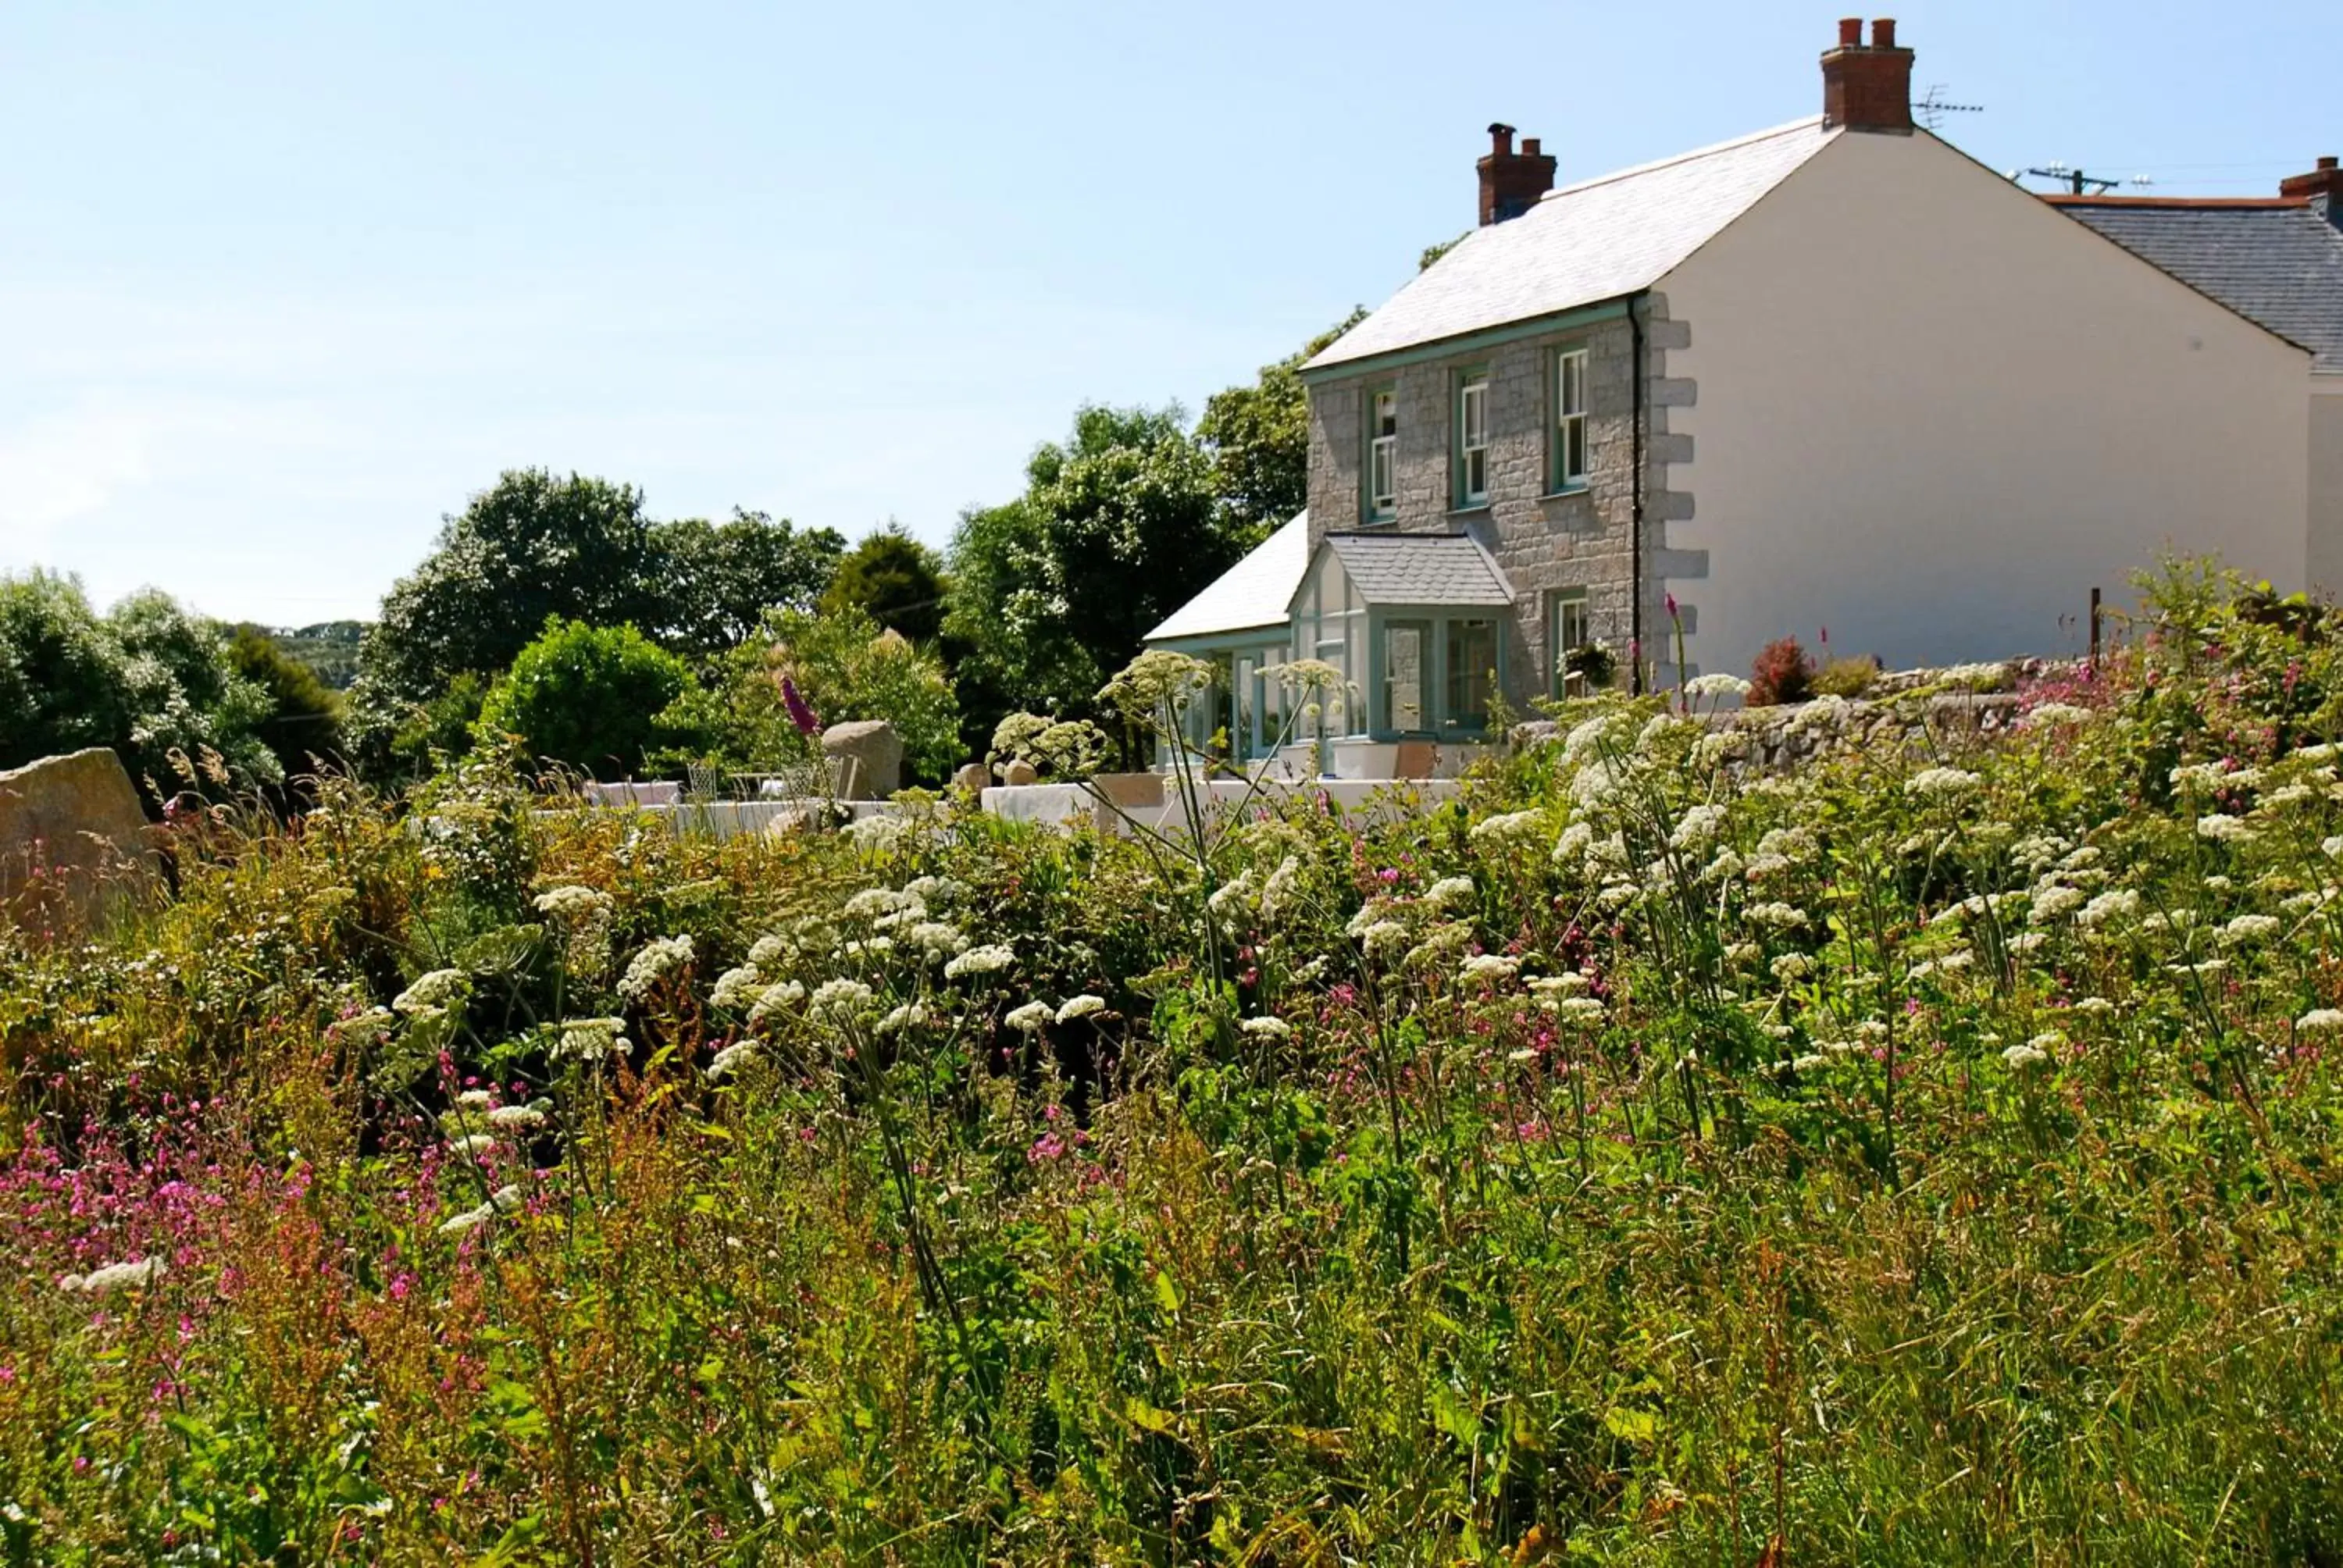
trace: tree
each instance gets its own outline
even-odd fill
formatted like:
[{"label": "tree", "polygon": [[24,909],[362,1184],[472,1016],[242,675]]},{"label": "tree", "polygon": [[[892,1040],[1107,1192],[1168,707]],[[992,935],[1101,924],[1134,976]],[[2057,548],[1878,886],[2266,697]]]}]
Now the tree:
[{"label": "tree", "polygon": [[657,641],[694,659],[712,657],[740,644],[755,631],[762,617],[775,608],[810,608],[834,578],[845,548],[843,537],[830,528],[798,529],[792,523],[736,508],[731,520],[719,524],[689,518],[652,526],[652,548],[658,580]]},{"label": "tree", "polygon": [[446,732],[463,675],[483,682],[504,672],[550,615],[599,626],[634,625],[673,651],[706,658],[735,644],[775,605],[811,605],[844,548],[840,536],[739,510],[719,526],[695,519],[662,524],[649,519],[639,490],[597,478],[519,468],[508,471],[444,525],[430,557],[391,589],[361,651],[361,675],[352,692],[352,745],[368,769],[387,769],[405,750],[401,741]]},{"label": "tree", "polygon": [[134,778],[154,780],[159,791],[178,782],[173,752],[197,762],[206,751],[217,755],[237,786],[275,782],[282,774],[256,733],[269,706],[266,691],[239,674],[228,657],[226,630],[218,623],[194,614],[152,588],[130,596],[102,618],[95,614],[77,578],[36,571],[21,578],[0,578],[0,767],[15,767],[45,756],[99,744],[116,749]]},{"label": "tree", "polygon": [[919,645],[933,643],[940,630],[944,614],[944,586],[936,553],[907,533],[898,523],[867,536],[840,564],[820,602],[826,614],[852,608]]},{"label": "tree", "polygon": [[421,703],[442,692],[463,671],[490,674],[504,670],[551,616],[604,625],[656,624],[660,605],[650,524],[637,489],[573,474],[563,480],[542,469],[509,470],[444,525],[431,555],[386,596],[380,619],[367,638],[362,654],[361,700],[372,705]]},{"label": "tree", "polygon": [[257,733],[288,779],[315,771],[314,758],[333,761],[342,750],[341,700],[308,663],[293,656],[266,629],[247,623],[236,628],[226,651],[234,671],[266,694],[269,708],[257,725]]},{"label": "tree", "polygon": [[515,744],[534,759],[576,766],[601,777],[627,778],[641,770],[648,752],[673,737],[659,717],[697,685],[686,662],[652,643],[632,626],[598,627],[553,616],[489,689],[474,729],[481,744]]},{"label": "tree", "polygon": [[1311,339],[1298,353],[1262,368],[1254,384],[1226,388],[1209,398],[1195,435],[1211,459],[1215,489],[1235,522],[1249,531],[1254,543],[1307,505],[1308,396],[1300,376],[1301,367],[1365,317],[1363,309],[1353,311],[1342,324]]},{"label": "tree", "polygon": [[954,537],[945,638],[956,661],[969,736],[980,746],[1002,715],[1013,708],[1045,709],[1064,717],[1086,716],[1101,683],[1138,652],[1144,633],[1239,558],[1249,544],[1248,530],[1219,500],[1210,458],[1186,432],[1179,407],[1111,409],[1090,405],[1079,410],[1068,441],[1041,447],[1029,464],[1027,494],[1011,505],[966,513]]},{"label": "tree", "polygon": [[0,577],[0,768],[13,768],[38,759],[96,745],[121,746],[129,730],[120,650],[91,608],[77,579],[36,570],[25,577]]}]

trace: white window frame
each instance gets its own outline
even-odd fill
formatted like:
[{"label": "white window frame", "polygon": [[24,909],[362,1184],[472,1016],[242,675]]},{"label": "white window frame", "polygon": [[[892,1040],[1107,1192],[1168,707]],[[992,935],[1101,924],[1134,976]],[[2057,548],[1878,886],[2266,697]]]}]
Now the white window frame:
[{"label": "white window frame", "polygon": [[1557,491],[1582,488],[1587,482],[1590,441],[1586,390],[1587,352],[1584,347],[1558,352],[1554,357],[1555,457],[1554,477]]},{"label": "white window frame", "polygon": [[1488,427],[1487,415],[1489,383],[1485,370],[1468,373],[1459,383],[1456,417],[1458,447],[1457,503],[1461,508],[1486,506],[1489,497],[1488,474]]},{"label": "white window frame", "polygon": [[1383,387],[1369,393],[1367,487],[1367,518],[1377,521],[1389,520],[1396,517],[1396,443],[1397,399],[1395,387]]}]

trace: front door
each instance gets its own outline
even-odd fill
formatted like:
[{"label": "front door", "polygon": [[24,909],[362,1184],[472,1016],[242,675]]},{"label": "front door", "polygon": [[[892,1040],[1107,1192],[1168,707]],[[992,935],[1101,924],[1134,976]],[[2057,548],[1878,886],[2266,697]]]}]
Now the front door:
[{"label": "front door", "polygon": [[1427,663],[1431,644],[1430,621],[1403,620],[1387,623],[1384,633],[1383,722],[1387,729],[1403,734],[1426,733],[1430,727],[1425,709],[1428,682]]}]

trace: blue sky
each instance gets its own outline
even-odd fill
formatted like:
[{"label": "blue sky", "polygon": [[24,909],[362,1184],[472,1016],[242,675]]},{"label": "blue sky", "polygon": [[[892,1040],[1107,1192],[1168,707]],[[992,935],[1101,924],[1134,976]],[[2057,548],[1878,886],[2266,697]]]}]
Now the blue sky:
[{"label": "blue sky", "polygon": [[[1836,7],[1775,3],[1441,7],[1373,0],[1301,4],[777,5],[90,4],[15,0],[0,16],[0,570],[36,563],[79,572],[101,601],[153,582],[217,615],[287,623],[367,614],[450,513],[507,466],[570,467],[640,484],[656,516],[724,515],[735,503],[858,534],[891,518],[940,544],[961,507],[1012,496],[1032,446],[1062,433],[1079,402],[1201,401],[1407,278],[1420,248],[1469,226],[1484,125],[1501,117],[1544,139],[1565,182],[1814,113]],[[2183,191],[2260,195],[2343,142],[2330,83],[2343,18],[2332,5],[1937,3],[1896,8],[1920,83],[1986,108],[1947,123],[1948,136],[1996,168],[2061,160]]]}]

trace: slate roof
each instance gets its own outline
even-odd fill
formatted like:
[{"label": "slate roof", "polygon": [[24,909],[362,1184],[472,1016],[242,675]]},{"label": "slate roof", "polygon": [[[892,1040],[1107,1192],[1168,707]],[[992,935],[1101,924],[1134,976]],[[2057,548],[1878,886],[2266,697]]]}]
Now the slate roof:
[{"label": "slate roof", "polygon": [[1310,362],[1312,370],[1622,297],[1656,283],[1841,133],[1823,128],[1820,116],[1556,190],[1518,218],[1477,228],[1369,317]]},{"label": "slate roof", "polygon": [[1466,535],[1376,533],[1328,533],[1323,543],[1342,562],[1358,593],[1369,605],[1473,606],[1509,607],[1515,598],[1510,584],[1491,554]]},{"label": "slate roof", "polygon": [[1143,640],[1152,642],[1210,636],[1285,625],[1291,602],[1308,565],[1306,509],[1272,533],[1269,538],[1207,586],[1149,633]]},{"label": "slate roof", "polygon": [[2313,354],[2316,371],[2343,374],[2343,234],[2314,202],[2307,198],[2219,199],[2052,196],[2051,205],[2189,286]]}]

